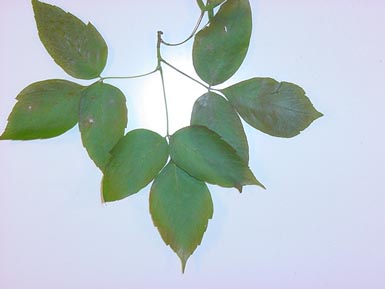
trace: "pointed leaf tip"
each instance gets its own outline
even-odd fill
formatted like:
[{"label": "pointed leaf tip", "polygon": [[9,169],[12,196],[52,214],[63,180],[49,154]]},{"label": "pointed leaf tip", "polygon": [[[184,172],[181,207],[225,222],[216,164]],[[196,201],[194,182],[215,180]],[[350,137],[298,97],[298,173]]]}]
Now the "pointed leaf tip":
[{"label": "pointed leaf tip", "polygon": [[58,65],[67,73],[75,78],[86,79],[92,79],[100,76],[106,64],[108,52],[107,44],[101,35],[91,23],[85,24],[80,19],[56,6],[41,2],[36,0],[32,0],[32,4],[40,39],[47,51]]},{"label": "pointed leaf tip", "polygon": [[154,225],[157,227],[160,234],[165,243],[170,246],[180,259],[182,272],[185,272],[186,264],[189,258],[200,244],[207,227],[209,219],[213,217],[213,205],[210,193],[206,184],[194,178],[178,167],[172,162],[171,160],[155,179],[150,192],[150,211]]},{"label": "pointed leaf tip", "polygon": [[238,155],[234,149],[215,132],[203,126],[190,126],[181,129],[171,136],[170,141],[170,151],[171,159],[181,168],[194,177],[206,182],[219,185],[223,187],[233,187],[238,188],[244,185],[257,185],[262,186],[260,182],[257,180],[245,161]]},{"label": "pointed leaf tip", "polygon": [[273,136],[289,138],[297,135],[311,124],[315,120],[324,115],[316,110],[302,88],[292,83],[284,82],[279,82],[270,78],[252,78],[233,85],[221,90],[226,97],[245,121],[255,128],[263,132]]},{"label": "pointed leaf tip", "polygon": [[79,105],[81,93],[84,87],[78,84],[66,80],[52,79],[33,83],[22,90],[16,98],[17,102],[8,118],[8,122],[4,132],[0,137],[0,139],[19,140],[46,139],[61,135],[76,125],[78,121]]}]

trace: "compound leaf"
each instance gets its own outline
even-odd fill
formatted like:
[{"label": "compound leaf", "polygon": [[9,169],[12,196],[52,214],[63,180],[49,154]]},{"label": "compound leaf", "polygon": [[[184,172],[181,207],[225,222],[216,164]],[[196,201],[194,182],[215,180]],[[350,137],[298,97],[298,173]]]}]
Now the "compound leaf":
[{"label": "compound leaf", "polygon": [[170,139],[170,155],[175,164],[197,179],[213,184],[219,185],[223,187],[236,187],[241,193],[243,185],[258,185],[264,187],[255,177],[247,165],[231,146],[216,133],[203,126],[188,126],[177,131]]},{"label": "compound leaf", "polygon": [[294,84],[286,82],[279,82],[270,78],[253,78],[248,80],[238,83],[222,90],[223,93],[245,121],[255,128],[269,135],[288,138],[297,135],[308,126],[316,119],[323,115],[315,109],[311,102],[306,96],[302,88]]},{"label": "compound leaf", "polygon": [[52,80],[47,80],[34,83],[26,87],[17,97],[17,102],[12,111],[8,119],[8,123],[4,132],[0,137],[0,139],[26,140],[51,138],[62,134],[72,128],[78,121],[79,104],[81,92],[84,86],[65,80],[54,79]]},{"label": "compound leaf", "polygon": [[248,163],[249,159],[249,149],[246,135],[241,121],[237,113],[228,101],[218,94],[212,92],[208,92],[197,99],[193,107],[191,118],[191,125],[200,125],[205,126],[219,135],[229,144],[233,147],[245,163]]},{"label": "compound leaf", "polygon": [[195,35],[193,47],[193,62],[195,70],[201,79],[211,85],[220,84],[228,79],[238,70],[246,55],[249,45],[252,28],[252,21],[251,8],[248,0],[227,0],[220,8],[218,12],[212,19],[208,25]]},{"label": "compound leaf", "polygon": [[129,132],[122,138],[112,151],[112,156],[104,172],[102,187],[104,201],[109,202],[119,200],[138,192],[153,180],[166,163],[168,156],[168,145],[166,140],[157,133],[143,129],[138,129]]},{"label": "compound leaf", "polygon": [[171,161],[161,172],[156,178],[151,188],[150,195],[150,211],[154,225],[157,227],[164,242],[172,248],[175,253],[179,256],[182,264],[182,271],[184,271],[187,260],[192,254],[200,243],[208,224],[208,220],[212,218],[213,212],[213,205],[210,193],[205,183],[194,178],[179,168]]},{"label": "compound leaf", "polygon": [[73,15],[64,11],[58,7],[35,0],[32,1],[35,17],[40,39],[48,52],[57,64],[61,67],[70,75],[76,78],[85,79],[92,79],[98,77],[106,65],[108,50],[106,43],[103,38],[91,23],[85,24],[79,19]]},{"label": "compound leaf", "polygon": [[100,82],[96,82],[84,90],[80,102],[79,127],[83,144],[87,151],[90,157],[102,171],[110,157],[110,151],[124,134],[127,123],[127,115],[126,100],[124,94],[117,88],[111,85]]}]

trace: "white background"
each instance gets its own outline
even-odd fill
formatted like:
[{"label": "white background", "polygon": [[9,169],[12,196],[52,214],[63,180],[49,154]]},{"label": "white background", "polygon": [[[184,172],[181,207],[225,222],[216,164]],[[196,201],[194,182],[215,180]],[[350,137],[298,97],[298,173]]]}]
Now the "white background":
[{"label": "white background", "polygon": [[[254,27],[249,53],[239,73],[225,85],[256,76],[266,76],[295,83],[303,87],[317,109],[325,114],[298,137],[290,139],[273,138],[246,126],[250,145],[251,167],[255,174],[267,187],[266,192],[257,187],[246,187],[241,195],[236,190],[210,186],[214,202],[214,218],[210,222],[202,243],[187,263],[186,273],[182,276],[178,258],[163,242],[153,225],[148,210],[148,188],[120,202],[104,205],[100,202],[100,173],[90,160],[82,147],[77,127],[62,136],[50,140],[21,142],[0,141],[0,289],[61,289],[186,288],[341,289],[385,289],[385,153],[384,118],[385,94],[385,0],[316,1],[252,0]],[[94,24],[108,42],[110,53],[104,76],[140,74],[152,70],[156,63],[156,30],[163,30],[165,39],[178,42],[189,34],[199,14],[194,0],[133,1],[113,0],[99,2],[88,0],[75,1],[51,0],[51,2]],[[4,129],[17,94],[30,83],[49,78],[71,79],[54,63],[39,41],[30,2],[22,0],[0,0],[0,130]],[[146,127],[165,135],[165,122],[159,75],[138,80],[108,81],[124,90],[129,108],[129,128]],[[187,125],[193,102],[204,90],[192,82],[165,68],[172,131]],[[163,56],[185,71],[192,73],[191,43],[182,47],[163,49]]]}]

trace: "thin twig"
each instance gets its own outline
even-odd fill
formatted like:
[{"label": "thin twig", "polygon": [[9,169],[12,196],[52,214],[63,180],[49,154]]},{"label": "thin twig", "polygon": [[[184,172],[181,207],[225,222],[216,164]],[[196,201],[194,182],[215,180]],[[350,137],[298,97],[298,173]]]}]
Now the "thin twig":
[{"label": "thin twig", "polygon": [[204,15],[205,11],[201,11],[201,13],[197,22],[197,23],[192,32],[189,36],[189,37],[182,41],[178,43],[171,43],[167,42],[162,39],[161,38],[161,43],[167,46],[178,46],[183,44],[190,40],[195,34],[197,31],[200,25]]},{"label": "thin twig", "polygon": [[100,77],[100,80],[103,81],[107,79],[131,79],[138,78],[150,75],[158,71],[158,67],[155,68],[155,69],[147,73],[137,75],[129,76],[114,76],[104,77]]},{"label": "thin twig", "polygon": [[188,78],[204,87],[209,90],[211,88],[202,82],[192,77],[186,73],[177,68],[165,60],[164,59],[160,59],[162,60],[160,61],[164,63],[174,70]]}]

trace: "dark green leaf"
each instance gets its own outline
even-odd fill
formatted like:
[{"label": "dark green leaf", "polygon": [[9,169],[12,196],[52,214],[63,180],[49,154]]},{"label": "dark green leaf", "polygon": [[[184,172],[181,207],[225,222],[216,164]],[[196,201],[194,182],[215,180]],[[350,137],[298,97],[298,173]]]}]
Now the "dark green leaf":
[{"label": "dark green leaf", "polygon": [[196,34],[193,46],[193,63],[196,71],[200,78],[211,85],[220,84],[228,79],[238,70],[244,59],[248,49],[252,28],[252,20],[250,4],[248,0],[227,0],[220,8],[218,12],[206,27]]},{"label": "dark green leaf", "polygon": [[171,247],[180,258],[182,265],[183,272],[187,261],[200,243],[208,224],[208,220],[212,218],[213,212],[213,205],[210,193],[205,183],[195,179],[179,168],[171,161],[156,178],[152,186],[150,194],[150,210],[154,224],[158,229],[165,243]]},{"label": "dark green leaf", "polygon": [[237,113],[228,101],[221,96],[212,92],[208,92],[197,99],[194,105],[191,118],[191,125],[200,125],[205,126],[219,135],[229,144],[235,149],[237,153],[246,164],[249,161],[248,144],[246,136],[240,119]]},{"label": "dark green leaf", "polygon": [[119,200],[138,192],[153,180],[154,178],[164,166],[168,158],[168,145],[166,140],[157,133],[143,129],[137,129],[126,134],[113,149],[111,159],[104,172],[102,188],[103,192],[103,197],[106,202]]},{"label": "dark green leaf", "polygon": [[53,79],[34,83],[25,88],[17,97],[18,101],[14,107],[8,119],[8,123],[4,133],[0,137],[0,139],[25,140],[50,138],[60,135],[73,127],[78,122],[79,105],[80,97],[83,86],[64,80]]},{"label": "dark green leaf", "polygon": [[108,48],[103,38],[91,23],[85,24],[79,19],[73,15],[64,11],[58,7],[35,0],[32,1],[34,12],[40,39],[43,44],[56,63],[60,66],[70,75],[76,78],[85,79],[92,79],[98,77],[104,68],[107,60]]},{"label": "dark green leaf", "polygon": [[302,88],[294,84],[286,82],[279,82],[270,78],[253,78],[234,85],[222,90],[223,93],[229,100],[245,121],[255,128],[272,136],[285,137],[292,137],[298,134],[307,127],[316,119],[323,115],[315,109],[311,102],[306,96]]},{"label": "dark green leaf", "polygon": [[181,168],[194,177],[212,184],[216,184],[225,187],[234,187],[241,191],[243,185],[258,185],[263,186],[255,177],[248,166],[230,145],[226,142],[216,133],[203,126],[190,126],[181,129],[171,136],[170,141],[170,154],[173,161]]},{"label": "dark green leaf", "polygon": [[127,116],[126,99],[122,92],[117,88],[111,85],[100,82],[97,82],[85,89],[82,95],[80,104],[79,127],[81,134],[83,145],[87,150],[90,157],[102,171],[110,157],[110,151],[124,134],[127,123]]}]

